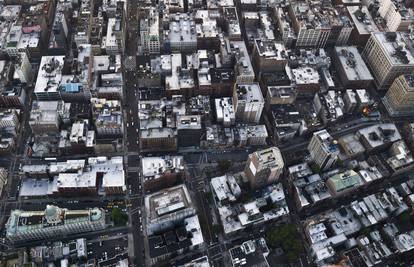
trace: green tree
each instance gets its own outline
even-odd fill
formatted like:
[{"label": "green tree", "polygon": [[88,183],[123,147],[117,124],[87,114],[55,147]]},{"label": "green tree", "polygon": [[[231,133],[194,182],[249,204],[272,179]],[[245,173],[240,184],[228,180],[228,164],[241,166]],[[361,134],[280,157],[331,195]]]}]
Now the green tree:
[{"label": "green tree", "polygon": [[127,221],[128,223],[128,218],[127,214],[123,212],[118,208],[113,208],[111,211],[111,219],[114,223],[115,226],[121,226],[126,225]]},{"label": "green tree", "polygon": [[214,202],[213,193],[210,191],[204,193],[206,199],[211,203],[212,203]]},{"label": "green tree", "polygon": [[321,169],[319,165],[315,163],[311,163],[310,166],[310,167],[313,172],[313,173],[317,174],[321,173]]},{"label": "green tree", "polygon": [[397,219],[401,224],[408,223],[411,221],[411,216],[409,211],[406,211],[402,213],[397,216]]},{"label": "green tree", "polygon": [[221,160],[219,161],[218,162],[218,167],[221,172],[224,173],[228,171],[232,165],[232,162],[229,160]]},{"label": "green tree", "polygon": [[278,228],[269,230],[266,234],[266,239],[267,243],[271,248],[282,247],[289,262],[293,262],[297,260],[302,250],[301,240],[294,224],[287,224]]},{"label": "green tree", "polygon": [[222,232],[223,230],[222,226],[218,224],[213,224],[212,229],[213,227],[213,232],[216,234],[218,234]]}]

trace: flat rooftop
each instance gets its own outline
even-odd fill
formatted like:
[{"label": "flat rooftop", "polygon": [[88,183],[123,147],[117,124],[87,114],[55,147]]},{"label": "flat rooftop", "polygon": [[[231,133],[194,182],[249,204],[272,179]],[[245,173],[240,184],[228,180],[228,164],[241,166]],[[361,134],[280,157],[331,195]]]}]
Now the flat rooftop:
[{"label": "flat rooftop", "polygon": [[370,72],[357,49],[355,46],[336,46],[335,49],[336,54],[338,57],[341,65],[344,70],[347,77],[347,80],[351,81],[362,80],[373,80],[373,77]]}]

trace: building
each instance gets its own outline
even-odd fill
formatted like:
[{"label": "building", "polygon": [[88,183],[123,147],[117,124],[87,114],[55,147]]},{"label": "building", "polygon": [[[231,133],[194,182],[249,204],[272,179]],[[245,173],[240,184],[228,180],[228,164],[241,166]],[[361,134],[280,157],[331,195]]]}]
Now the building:
[{"label": "building", "polygon": [[[173,227],[157,233],[148,237],[148,243],[150,263],[151,265],[155,265],[160,262],[172,259],[185,253],[190,254],[195,251],[197,252],[205,248],[205,245],[200,224],[197,215],[189,217],[182,220]],[[195,266],[200,266],[197,262]],[[193,264],[188,266],[194,266]],[[205,266],[207,265],[200,265]]]},{"label": "building", "polygon": [[145,196],[145,213],[146,217],[145,219],[147,234],[150,235],[173,227],[183,221],[183,220],[196,214],[196,210],[191,198],[188,190],[185,185],[177,185]]},{"label": "building", "polygon": [[235,84],[233,95],[233,99],[235,115],[236,122],[251,123],[259,123],[264,106],[264,99],[260,87],[258,83],[253,83],[251,84]]},{"label": "building", "polygon": [[214,199],[216,206],[221,206],[229,204],[236,201],[241,195],[241,189],[233,175],[226,174],[222,176],[212,178],[210,181],[210,185],[213,193]]},{"label": "building", "polygon": [[353,90],[349,89],[347,89],[343,94],[344,106],[345,104],[344,109],[346,113],[353,113],[356,109],[358,104],[357,95]]},{"label": "building", "polygon": [[178,147],[199,147],[201,138],[203,132],[202,130],[201,115],[177,115],[177,129]]},{"label": "building", "polygon": [[36,135],[51,134],[58,133],[60,125],[65,122],[69,119],[69,115],[70,103],[65,103],[62,101],[34,101],[32,105],[32,109],[30,115],[29,121],[29,125],[32,131]]},{"label": "building", "polygon": [[343,110],[344,104],[341,94],[334,90],[330,90],[324,94],[320,93],[315,94],[313,102],[315,107],[315,109],[325,126],[326,125],[336,122],[342,118],[344,114]]},{"label": "building", "polygon": [[105,211],[102,209],[95,208],[87,210],[74,210],[62,209],[56,206],[48,205],[44,211],[34,211],[12,210],[6,225],[6,236],[12,243],[26,242],[38,240],[52,239],[68,235],[100,230],[106,228]]},{"label": "building", "polygon": [[349,170],[344,172],[336,174],[332,176],[327,179],[326,184],[328,188],[330,193],[333,197],[337,197],[341,196],[348,195],[362,185],[363,185],[363,181],[360,175],[356,172],[352,170]]},{"label": "building", "polygon": [[150,8],[147,18],[142,18],[140,22],[140,29],[141,43],[143,47],[145,52],[151,54],[160,54],[160,40],[159,31],[160,33],[159,24],[159,16],[158,11],[154,8]]},{"label": "building", "polygon": [[79,239],[67,241],[68,242],[63,242],[59,241],[54,243],[50,245],[42,245],[30,248],[30,256],[33,262],[41,263],[46,262],[51,262],[55,261],[66,260],[69,258],[76,260],[79,260],[87,256],[88,251],[87,240],[84,238],[79,238]]},{"label": "building", "polygon": [[324,5],[320,2],[304,1],[298,1],[296,2],[292,2],[289,6],[289,15],[292,21],[292,26],[295,31],[297,38],[296,43],[296,47],[312,47],[317,48],[324,47],[327,45],[341,45],[346,44],[351,33],[353,26],[348,17],[340,10],[335,8],[330,5]]},{"label": "building", "polygon": [[392,84],[388,90],[384,98],[383,97],[383,102],[390,116],[410,116],[414,115],[414,74],[406,74],[397,77]]},{"label": "building", "polygon": [[336,140],[335,141],[325,129],[317,132],[314,132],[308,147],[309,152],[311,157],[315,164],[319,166],[321,170],[328,170],[332,165],[336,163],[339,153],[339,149]]},{"label": "building", "polygon": [[234,66],[235,80],[237,84],[249,84],[254,82],[255,76],[254,70],[250,60],[249,54],[244,41],[231,41],[228,43],[226,42],[227,49],[226,49],[229,54],[234,58],[236,62]]},{"label": "building", "polygon": [[281,43],[275,42],[276,41],[256,39],[254,43],[253,62],[256,72],[256,73],[269,72],[284,70],[287,63],[287,54],[285,46]]},{"label": "building", "polygon": [[[258,229],[259,225],[268,224],[276,221],[280,222],[284,222],[289,212],[283,188],[281,183],[276,183],[266,187],[259,191],[251,197],[245,196],[243,202],[232,202],[228,205],[217,205],[218,211],[225,235],[235,237],[239,237],[242,231],[249,231],[254,228]],[[240,198],[243,199],[243,194]]]},{"label": "building", "polygon": [[270,251],[265,240],[262,236],[261,238],[254,240],[249,240],[242,243],[241,245],[231,248],[228,252],[230,256],[232,267],[251,267],[255,266],[268,267],[270,266],[266,259]]},{"label": "building", "polygon": [[353,6],[347,6],[346,8],[348,12],[349,16],[352,21],[354,25],[349,41],[354,45],[365,46],[369,39],[371,35],[371,33],[380,32],[376,24],[369,11],[367,6],[361,5],[356,6],[352,5]]},{"label": "building", "polygon": [[117,100],[109,100],[102,98],[91,98],[92,106],[92,113],[95,125],[98,138],[107,138],[122,137],[124,132],[123,117],[121,106],[121,102]]},{"label": "building", "polygon": [[60,100],[61,98],[58,88],[62,79],[62,68],[63,70],[65,56],[43,56],[41,60],[38,73],[34,90],[34,93],[38,101],[44,100],[48,101],[53,100]]},{"label": "building", "polygon": [[379,1],[378,12],[381,17],[385,20],[388,31],[392,32],[401,31],[407,31],[414,22],[414,12],[411,8],[407,8],[404,3],[396,0],[382,0],[384,1]]},{"label": "building", "polygon": [[215,104],[216,118],[217,122],[221,123],[225,126],[227,127],[235,124],[235,114],[232,101],[232,98],[228,97],[226,97],[219,99],[220,98],[215,99]]},{"label": "building", "polygon": [[362,144],[369,153],[377,151],[386,149],[391,146],[391,144],[399,140],[401,140],[401,136],[395,124],[391,123],[383,123],[364,128],[357,131],[356,134],[357,137]]},{"label": "building", "polygon": [[392,175],[398,175],[412,170],[414,166],[414,160],[412,155],[404,141],[400,140],[392,144],[389,151],[390,157],[386,159],[386,161],[389,167],[392,171]]},{"label": "building", "polygon": [[106,195],[121,194],[126,192],[125,175],[122,157],[113,157],[109,159],[105,157],[91,157],[86,160],[69,160],[65,162],[59,162],[49,165],[23,165],[22,172],[28,177],[42,179],[26,179],[22,184],[20,192],[20,196],[25,197],[41,197],[46,196],[55,197],[73,195]]},{"label": "building", "polygon": [[3,168],[0,168],[0,195],[2,195],[4,186],[7,184],[8,177],[8,173],[7,169]]},{"label": "building", "polygon": [[266,141],[268,137],[268,133],[265,125],[259,124],[260,125],[255,125],[237,126],[233,128],[234,138],[234,145],[241,147],[252,146],[263,146],[267,144]]},{"label": "building", "polygon": [[174,52],[182,52],[189,53],[197,51],[197,41],[196,26],[194,20],[192,16],[186,13],[177,13],[175,14],[170,14],[166,19],[170,22],[166,25],[169,25],[168,30],[164,30],[164,47],[165,51]]},{"label": "building", "polygon": [[321,78],[316,68],[310,67],[297,67],[299,68],[291,69],[291,71],[292,81],[299,95],[312,95],[319,91],[320,89],[320,82]]},{"label": "building", "polygon": [[267,86],[267,91],[265,99],[265,104],[266,110],[270,110],[272,106],[277,105],[293,104],[295,102],[297,95],[297,91],[294,86],[288,85],[286,86]]},{"label": "building", "polygon": [[143,157],[141,160],[141,167],[143,179],[144,183],[143,183],[145,191],[154,191],[173,186],[179,178],[182,179],[184,175],[184,161],[182,156],[172,156],[167,155],[159,157]]},{"label": "building", "polygon": [[126,44],[125,45],[126,39],[126,18],[124,5],[127,3],[120,1],[116,2],[116,16],[108,18],[107,27],[107,33],[104,45],[107,53],[111,55],[123,54],[125,50]]},{"label": "building", "polygon": [[355,46],[335,46],[335,52],[333,58],[340,79],[344,88],[351,89],[370,88],[374,80],[368,68],[362,58],[360,54]]},{"label": "building", "polygon": [[379,90],[387,90],[389,87],[398,76],[405,74],[411,74],[414,70],[414,50],[411,49],[413,41],[409,35],[401,32],[392,32],[386,33],[382,32],[372,33],[372,34],[363,51],[362,56],[370,69],[374,78],[375,84]]},{"label": "building", "polygon": [[177,130],[175,129],[165,127],[163,128],[152,128],[140,130],[140,149],[147,152],[154,151],[173,151],[177,150]]},{"label": "building", "polygon": [[282,173],[284,166],[284,162],[280,150],[276,147],[272,147],[267,149],[255,152],[249,155],[246,166],[244,171],[250,183],[250,186],[255,189],[258,188],[263,187],[277,181]]}]

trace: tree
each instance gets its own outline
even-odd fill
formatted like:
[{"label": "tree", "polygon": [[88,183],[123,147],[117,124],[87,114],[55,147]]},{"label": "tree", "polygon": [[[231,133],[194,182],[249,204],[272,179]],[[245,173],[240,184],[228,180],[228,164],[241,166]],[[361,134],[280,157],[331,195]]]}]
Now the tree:
[{"label": "tree", "polygon": [[211,203],[215,202],[214,201],[213,193],[210,191],[204,193],[206,199]]},{"label": "tree", "polygon": [[266,235],[266,239],[267,243],[271,248],[275,248],[280,246],[282,247],[289,262],[293,262],[297,260],[302,250],[302,247],[300,238],[295,225],[291,224],[287,224],[278,228],[267,231]]},{"label": "tree", "polygon": [[229,160],[220,160],[219,162],[218,160],[218,164],[219,170],[223,173],[224,173],[228,171],[232,165],[232,162]]},{"label": "tree", "polygon": [[321,169],[319,165],[315,163],[311,163],[310,166],[310,167],[313,172],[313,173],[317,174],[321,173]]},{"label": "tree", "polygon": [[118,208],[113,208],[111,211],[111,219],[114,223],[115,226],[121,226],[126,225],[127,221],[128,223],[128,218],[127,214],[123,212]]},{"label": "tree", "polygon": [[400,224],[405,224],[411,222],[411,216],[409,211],[404,211],[406,212],[403,212],[397,216],[397,219]]},{"label": "tree", "polygon": [[219,224],[214,224],[212,225],[213,231],[216,235],[217,234],[221,233],[223,230],[222,226]]}]

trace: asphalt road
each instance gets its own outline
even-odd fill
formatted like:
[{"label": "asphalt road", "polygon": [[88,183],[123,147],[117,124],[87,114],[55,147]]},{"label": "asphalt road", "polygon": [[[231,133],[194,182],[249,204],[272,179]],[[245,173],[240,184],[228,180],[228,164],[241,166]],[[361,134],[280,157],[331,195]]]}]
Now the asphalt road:
[{"label": "asphalt road", "polygon": [[[127,200],[130,204],[128,213],[130,229],[133,237],[133,257],[129,259],[133,260],[133,266],[145,266],[145,260],[143,250],[143,239],[141,221],[141,208],[143,195],[139,177],[139,155],[140,151],[139,140],[138,96],[138,83],[135,71],[128,71],[124,69],[123,77],[125,82],[124,87],[124,111],[126,114],[126,141],[128,168],[127,177],[128,193]],[[138,0],[132,0],[128,2],[127,25],[128,29],[126,37],[126,56],[131,56],[135,57],[137,53],[138,23]]]}]

